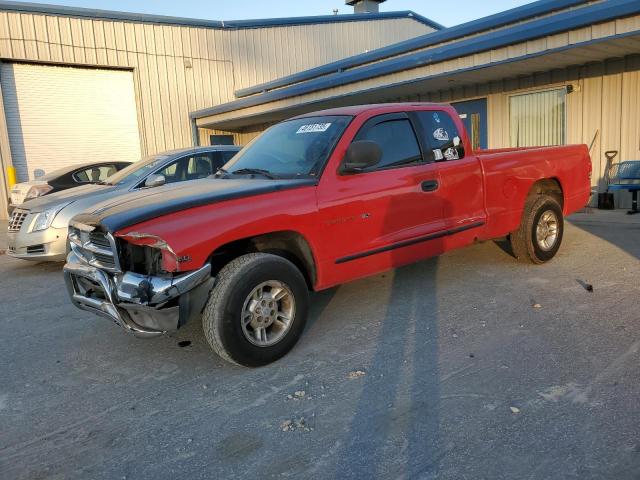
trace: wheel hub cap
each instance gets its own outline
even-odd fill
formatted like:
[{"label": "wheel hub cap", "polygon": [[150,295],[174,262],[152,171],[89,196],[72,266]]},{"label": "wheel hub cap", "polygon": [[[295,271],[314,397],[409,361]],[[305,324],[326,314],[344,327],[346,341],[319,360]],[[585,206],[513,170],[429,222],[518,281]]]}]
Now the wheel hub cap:
[{"label": "wheel hub cap", "polygon": [[253,344],[259,346],[271,346],[281,340],[287,333],[293,321],[295,313],[295,302],[293,294],[287,285],[278,281],[272,280],[262,283],[254,288],[245,300],[242,313],[242,327],[245,337]]},{"label": "wheel hub cap", "polygon": [[542,250],[549,251],[554,247],[558,237],[558,220],[556,215],[553,211],[548,210],[541,215],[536,228],[536,238],[538,245]]}]

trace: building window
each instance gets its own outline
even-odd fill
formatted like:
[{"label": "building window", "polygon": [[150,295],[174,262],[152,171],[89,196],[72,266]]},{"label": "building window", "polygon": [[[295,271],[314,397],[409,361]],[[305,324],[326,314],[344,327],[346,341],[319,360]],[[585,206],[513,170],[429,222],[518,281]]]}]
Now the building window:
[{"label": "building window", "polygon": [[565,144],[566,140],[566,88],[510,96],[510,142],[512,147],[549,146]]}]

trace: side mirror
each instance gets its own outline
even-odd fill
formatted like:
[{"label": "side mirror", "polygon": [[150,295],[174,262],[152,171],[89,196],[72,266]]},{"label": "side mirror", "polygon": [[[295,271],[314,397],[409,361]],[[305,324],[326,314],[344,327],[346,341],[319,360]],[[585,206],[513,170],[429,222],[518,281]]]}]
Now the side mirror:
[{"label": "side mirror", "polygon": [[153,175],[149,175],[145,181],[145,187],[156,187],[164,185],[166,183],[166,179],[164,175],[158,174],[151,174]]},{"label": "side mirror", "polygon": [[376,142],[365,140],[352,142],[346,151],[340,171],[342,173],[358,173],[379,163],[382,157],[382,149]]}]

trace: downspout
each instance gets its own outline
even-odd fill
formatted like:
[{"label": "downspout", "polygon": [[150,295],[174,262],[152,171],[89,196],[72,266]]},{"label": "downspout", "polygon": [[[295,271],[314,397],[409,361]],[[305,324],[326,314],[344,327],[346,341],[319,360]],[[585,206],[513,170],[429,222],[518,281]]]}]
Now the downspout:
[{"label": "downspout", "polygon": [[200,146],[200,142],[199,131],[195,118],[191,118],[190,121],[191,121],[192,139],[193,146]]}]

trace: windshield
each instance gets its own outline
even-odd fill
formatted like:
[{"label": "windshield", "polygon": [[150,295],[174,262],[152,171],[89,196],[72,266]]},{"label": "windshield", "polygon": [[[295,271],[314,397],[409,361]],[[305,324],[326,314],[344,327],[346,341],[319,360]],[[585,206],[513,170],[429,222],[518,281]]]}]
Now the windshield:
[{"label": "windshield", "polygon": [[251,142],[223,167],[223,173],[232,174],[261,174],[268,177],[287,178],[296,178],[302,176],[316,176],[321,171],[336,143],[351,120],[351,116],[319,116],[291,120],[283,122],[271,127]]},{"label": "windshield", "polygon": [[142,178],[153,171],[157,167],[169,158],[169,155],[164,154],[150,156],[137,161],[107,178],[103,183],[111,185],[130,183]]}]

